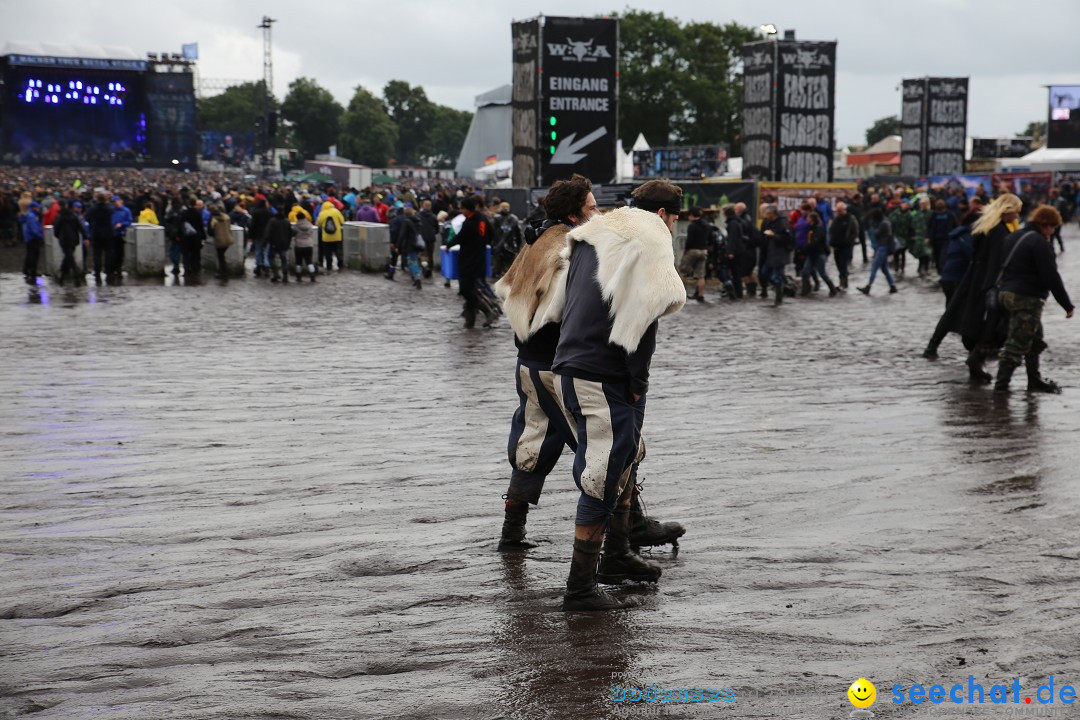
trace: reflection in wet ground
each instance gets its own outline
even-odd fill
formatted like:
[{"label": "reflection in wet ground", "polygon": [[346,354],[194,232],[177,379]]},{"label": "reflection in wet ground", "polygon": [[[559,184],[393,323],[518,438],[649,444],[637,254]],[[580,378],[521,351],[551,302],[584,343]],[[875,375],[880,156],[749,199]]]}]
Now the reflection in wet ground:
[{"label": "reflection in wet ground", "polygon": [[[1048,373],[1067,387],[1062,397],[998,397],[966,383],[959,342],[948,339],[936,364],[918,356],[942,301],[931,285],[908,279],[897,296],[800,299],[777,310],[765,303],[695,305],[663,323],[646,425],[645,498],[654,513],[686,524],[681,553],[653,552],[665,571],[660,587],[623,589],[645,596],[641,608],[611,615],[564,614],[558,609],[568,564],[575,499],[568,458],[559,464],[530,520],[530,534],[546,542],[523,557],[494,552],[506,480],[505,439],[515,402],[510,330],[462,332],[456,295],[434,282],[418,292],[380,278],[345,273],[282,287],[251,279],[176,288],[163,281],[83,288],[23,285],[17,275],[0,275],[3,395],[0,511],[0,716],[54,718],[593,718],[642,714],[612,701],[612,687],[735,687],[735,702],[672,705],[662,717],[847,717],[846,687],[862,676],[878,685],[877,717],[912,713],[889,703],[892,684],[968,682],[1080,683],[1076,646],[1080,567],[1077,429],[1080,367],[1076,327],[1051,304],[1046,313]],[[1063,255],[1066,278],[1080,294],[1080,266]]]}]

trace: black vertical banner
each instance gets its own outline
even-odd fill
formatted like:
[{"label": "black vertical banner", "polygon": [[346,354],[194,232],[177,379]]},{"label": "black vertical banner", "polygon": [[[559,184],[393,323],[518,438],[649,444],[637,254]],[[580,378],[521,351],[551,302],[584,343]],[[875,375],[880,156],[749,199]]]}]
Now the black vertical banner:
[{"label": "black vertical banner", "polygon": [[576,173],[584,175],[595,183],[610,183],[616,176],[616,151],[618,107],[618,19],[546,17],[541,38],[540,107],[538,144],[541,161],[541,184],[545,186]]},{"label": "black vertical banner", "polygon": [[773,162],[774,158],[773,135],[775,123],[774,80],[776,44],[772,42],[758,42],[744,45],[742,50],[743,72],[742,133],[743,179],[769,180],[773,179]]},{"label": "black vertical banner", "polygon": [[513,44],[512,123],[513,173],[512,182],[515,187],[532,187],[538,180],[538,135],[539,95],[540,27],[536,19],[514,23],[511,27]]},{"label": "black vertical banner", "polygon": [[964,165],[967,118],[968,78],[928,78],[927,85],[926,134],[925,141],[927,163],[926,174],[930,176],[964,174]]},{"label": "black vertical banner", "polygon": [[924,130],[926,114],[926,78],[902,80],[901,138],[901,157],[900,174],[907,176],[926,176],[925,135]]},{"label": "black vertical banner", "polygon": [[777,69],[777,180],[784,182],[832,182],[833,173],[836,42],[777,41],[778,64]]}]

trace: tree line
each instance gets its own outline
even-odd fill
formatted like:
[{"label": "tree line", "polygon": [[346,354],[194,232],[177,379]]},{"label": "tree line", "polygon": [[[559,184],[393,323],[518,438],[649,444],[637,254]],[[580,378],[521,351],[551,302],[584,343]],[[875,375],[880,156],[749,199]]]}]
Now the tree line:
[{"label": "tree line", "polygon": [[[338,154],[360,164],[376,167],[392,165],[429,165],[442,168],[453,167],[462,146],[473,114],[438,104],[428,99],[423,88],[397,79],[387,83],[380,98],[362,86],[357,87],[346,108],[313,78],[301,77],[291,82],[285,98],[280,102],[272,96],[267,98],[267,111],[275,113],[285,122],[278,123],[274,146],[295,148],[305,159],[327,153],[331,145],[338,145]],[[256,81],[229,87],[222,94],[196,101],[199,129],[235,132],[257,128],[263,113],[264,82]]]}]

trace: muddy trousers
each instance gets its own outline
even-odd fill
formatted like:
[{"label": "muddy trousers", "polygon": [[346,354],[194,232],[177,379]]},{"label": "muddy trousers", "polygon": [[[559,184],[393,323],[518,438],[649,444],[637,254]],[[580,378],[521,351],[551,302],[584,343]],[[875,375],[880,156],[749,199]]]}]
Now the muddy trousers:
[{"label": "muddy trousers", "polygon": [[1003,290],[1000,294],[1002,307],[1008,312],[1008,325],[1007,338],[1000,354],[1000,364],[1017,367],[1030,355],[1036,356],[1048,347],[1043,339],[1043,329],[1041,317],[1045,302],[1042,298],[1021,295]]},{"label": "muddy trousers", "polygon": [[508,444],[508,457],[512,470],[507,496],[508,500],[538,505],[545,480],[557,463],[565,446],[577,451],[577,442],[573,428],[559,401],[556,386],[559,380],[546,363],[523,360],[518,358],[515,378],[519,405],[513,416]]},{"label": "muddy trousers", "polygon": [[589,526],[605,523],[609,520],[623,492],[628,490],[630,472],[634,462],[640,459],[641,433],[645,410],[645,396],[633,403],[628,382],[591,380],[559,374],[556,388],[560,402],[572,419],[578,444],[573,467],[573,477],[581,493],[577,508],[575,524]]},{"label": "muddy trousers", "polygon": [[39,259],[43,245],[43,239],[36,239],[25,242],[25,253],[23,267],[23,274],[28,278],[36,278],[38,274]]}]

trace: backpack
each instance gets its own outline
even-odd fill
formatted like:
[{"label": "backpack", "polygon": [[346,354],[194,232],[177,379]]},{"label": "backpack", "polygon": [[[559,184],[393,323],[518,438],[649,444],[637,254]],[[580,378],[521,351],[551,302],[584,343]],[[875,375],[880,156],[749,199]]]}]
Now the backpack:
[{"label": "backpack", "polygon": [[336,234],[338,229],[335,221],[333,217],[328,217],[324,225],[324,233],[330,235]]}]

